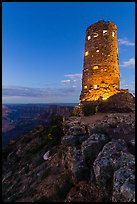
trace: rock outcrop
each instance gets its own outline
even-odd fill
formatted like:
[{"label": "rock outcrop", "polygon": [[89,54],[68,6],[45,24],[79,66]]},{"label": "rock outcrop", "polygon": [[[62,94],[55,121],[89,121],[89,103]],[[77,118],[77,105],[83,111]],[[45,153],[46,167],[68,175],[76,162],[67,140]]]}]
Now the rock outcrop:
[{"label": "rock outcrop", "polygon": [[[44,129],[35,132],[35,136],[28,134],[9,145],[3,152],[3,177],[2,181],[3,187],[3,201],[6,202],[135,202],[135,155],[134,151],[135,147],[135,126],[134,113],[107,113],[97,121],[92,120],[92,116],[86,117],[71,117],[66,121],[64,123],[63,127],[64,135],[58,145],[50,145],[53,143],[46,143],[42,146],[37,145],[42,143],[45,134]],[[52,142],[51,138],[48,140]]]}]

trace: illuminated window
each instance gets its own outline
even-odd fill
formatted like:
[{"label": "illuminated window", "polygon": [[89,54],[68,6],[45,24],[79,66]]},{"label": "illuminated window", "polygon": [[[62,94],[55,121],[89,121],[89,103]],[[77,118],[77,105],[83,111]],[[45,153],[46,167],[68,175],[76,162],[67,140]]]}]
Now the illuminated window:
[{"label": "illuminated window", "polygon": [[87,86],[84,86],[84,89],[87,89]]},{"label": "illuminated window", "polygon": [[89,56],[87,55],[89,54],[87,50],[85,53],[85,56]]},{"label": "illuminated window", "polygon": [[114,34],[115,34],[113,30],[112,35],[114,38]]},{"label": "illuminated window", "polygon": [[108,57],[110,56],[109,54]]},{"label": "illuminated window", "polygon": [[94,33],[94,37],[98,37],[98,33]]},{"label": "illuminated window", "polygon": [[103,35],[107,34],[107,30],[103,30]]},{"label": "illuminated window", "polygon": [[92,39],[91,38],[91,36],[88,36],[88,40]]},{"label": "illuminated window", "polygon": [[87,72],[88,70],[89,69],[84,69],[84,72]]},{"label": "illuminated window", "polygon": [[98,69],[98,66],[94,66],[93,69],[93,70]]},{"label": "illuminated window", "polygon": [[94,89],[97,89],[99,87],[96,85],[94,85]]},{"label": "illuminated window", "polygon": [[99,50],[96,50],[96,52],[99,52]]}]

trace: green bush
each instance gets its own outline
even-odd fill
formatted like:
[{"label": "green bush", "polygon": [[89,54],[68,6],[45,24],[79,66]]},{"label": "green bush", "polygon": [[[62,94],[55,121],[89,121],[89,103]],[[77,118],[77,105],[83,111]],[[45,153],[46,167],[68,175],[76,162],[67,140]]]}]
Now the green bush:
[{"label": "green bush", "polygon": [[87,116],[95,114],[98,110],[98,105],[94,102],[89,102],[91,103],[84,104],[82,105],[82,109],[84,116]]},{"label": "green bush", "polygon": [[[48,150],[48,149],[56,145],[60,144],[61,140],[62,137],[64,133],[63,132],[63,127],[64,117],[60,116],[55,116],[52,121],[43,129],[36,133],[35,138],[38,137],[38,139],[32,146],[28,151],[28,155],[31,157],[32,154],[35,154],[39,152],[45,146],[47,146],[47,152]],[[35,132],[31,134],[33,134],[36,132],[34,131]]]},{"label": "green bush", "polygon": [[72,117],[73,116],[79,116],[80,112],[80,108],[81,107],[77,106],[75,108],[74,106],[74,110],[73,108],[70,113]]}]

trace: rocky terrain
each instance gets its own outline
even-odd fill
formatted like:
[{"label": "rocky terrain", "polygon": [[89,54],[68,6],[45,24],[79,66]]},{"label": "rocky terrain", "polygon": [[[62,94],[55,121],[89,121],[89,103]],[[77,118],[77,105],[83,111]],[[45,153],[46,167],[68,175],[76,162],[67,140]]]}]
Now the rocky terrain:
[{"label": "rocky terrain", "polygon": [[[135,202],[135,99],[130,93],[121,93],[111,97],[105,102],[99,103],[96,112],[93,111],[91,116],[85,116],[80,113],[79,116],[75,116],[67,118],[60,116],[56,117],[47,125],[39,125],[39,126],[23,136],[12,140],[8,146],[3,148],[2,167],[2,187],[3,201],[6,202]],[[92,108],[91,103],[89,108]]]},{"label": "rocky terrain", "polygon": [[[55,124],[52,125],[49,132],[44,126],[40,126],[22,137],[12,141],[8,147],[3,149],[3,162],[2,181],[3,201],[6,202],[135,202],[135,113],[133,111],[126,113],[97,113],[93,116],[69,117],[69,119],[58,124],[57,129],[60,127],[60,138],[55,133]],[[56,141],[52,136],[57,136]]]}]

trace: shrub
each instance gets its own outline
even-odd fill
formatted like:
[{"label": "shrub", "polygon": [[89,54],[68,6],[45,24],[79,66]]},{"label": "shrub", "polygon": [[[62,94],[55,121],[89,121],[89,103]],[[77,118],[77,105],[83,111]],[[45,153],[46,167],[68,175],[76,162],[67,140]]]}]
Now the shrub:
[{"label": "shrub", "polygon": [[71,113],[70,111],[71,116],[79,116],[80,112],[80,106],[75,106],[71,111]]},{"label": "shrub", "polygon": [[89,102],[91,103],[87,103],[82,105],[82,109],[84,116],[87,116],[95,114],[98,110],[98,105],[94,102]]}]

